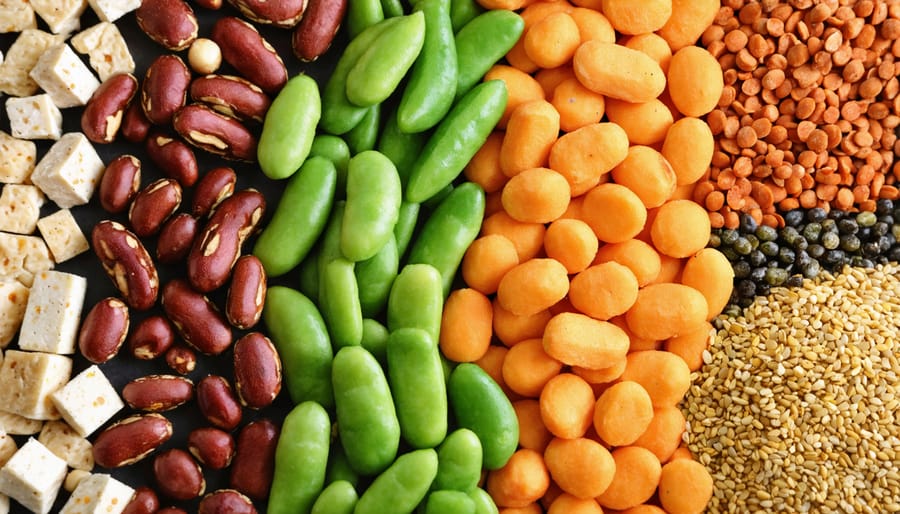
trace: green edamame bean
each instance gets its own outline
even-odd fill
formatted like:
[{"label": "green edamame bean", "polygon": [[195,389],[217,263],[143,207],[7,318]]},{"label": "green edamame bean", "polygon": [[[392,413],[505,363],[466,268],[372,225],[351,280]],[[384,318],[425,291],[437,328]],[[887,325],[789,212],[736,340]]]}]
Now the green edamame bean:
[{"label": "green edamame bean", "polygon": [[334,165],[337,172],[336,195],[343,198],[346,185],[347,166],[351,156],[351,152],[349,147],[343,138],[330,134],[317,134],[314,139],[309,153],[310,157],[315,156],[323,157],[331,161]]},{"label": "green edamame bean", "polygon": [[289,178],[272,218],[260,234],[252,251],[261,261],[268,277],[276,277],[288,272],[295,267],[303,260],[315,243],[324,228],[333,205],[337,178],[337,172],[333,163],[322,157],[311,157],[304,162],[299,171]]},{"label": "green edamame bean", "polygon": [[425,514],[475,514],[475,502],[471,497],[464,492],[452,490],[437,490],[430,493],[426,499]]},{"label": "green edamame bean", "polygon": [[355,506],[358,501],[358,495],[354,487],[351,483],[344,480],[339,480],[331,483],[322,490],[312,507],[311,514],[352,514]]},{"label": "green edamame bean", "polygon": [[368,107],[385,101],[395,90],[421,51],[424,42],[425,30],[424,16],[420,11],[408,15],[389,19],[398,21],[389,31],[383,31],[360,57],[350,70],[346,82],[346,95],[349,102],[362,107]]},{"label": "green edamame bean", "polygon": [[450,13],[452,25],[454,33],[458,33],[466,24],[477,16],[486,10],[475,0],[450,0]]},{"label": "green edamame bean", "polygon": [[405,14],[405,6],[401,0],[381,0],[382,8],[385,18],[389,18],[394,17],[401,16]]},{"label": "green edamame bean", "polygon": [[377,141],[380,130],[382,105],[376,104],[369,107],[361,121],[343,136],[354,155],[365,151],[374,149]]},{"label": "green edamame bean", "polygon": [[348,166],[347,194],[340,235],[340,250],[346,258],[353,261],[361,261],[373,257],[393,236],[393,228],[397,221],[402,197],[402,189],[396,168],[388,158],[376,151],[366,151],[352,157]]},{"label": "green edamame bean", "polygon": [[297,404],[307,401],[315,401],[328,408],[334,405],[331,375],[333,351],[324,320],[314,303],[301,293],[285,286],[276,285],[268,288],[262,319],[268,328],[268,332],[279,353],[282,362],[283,378],[292,401]]},{"label": "green edamame bean", "polygon": [[456,186],[452,183],[450,183],[422,203],[423,208],[428,211],[432,211],[454,190]]},{"label": "green edamame bean", "polygon": [[382,5],[381,0],[354,0],[348,3],[345,20],[349,36],[352,38],[358,35],[367,28],[376,24],[385,19],[385,15]]},{"label": "green edamame bean", "polygon": [[318,85],[313,78],[305,74],[298,74],[290,79],[278,93],[267,112],[258,142],[257,155],[260,168],[266,176],[272,179],[284,179],[295,173],[307,158],[315,135],[316,127],[320,120],[322,105]]},{"label": "green edamame bean", "polygon": [[340,349],[334,357],[332,373],[338,430],[348,461],[353,469],[362,475],[372,475],[381,472],[394,462],[398,451],[400,439],[400,427],[388,382],[381,366],[372,354],[360,346],[349,346]]},{"label": "green edamame bean", "polygon": [[441,202],[424,223],[416,239],[410,247],[407,262],[430,264],[438,270],[442,277],[442,285],[444,297],[448,295],[463,257],[468,247],[478,235],[484,215],[485,197],[483,190],[476,183],[466,182],[457,187]]},{"label": "green edamame bean", "polygon": [[417,449],[399,456],[393,464],[378,476],[360,498],[354,511],[355,514],[411,513],[425,497],[437,470],[437,456],[434,449]]},{"label": "green edamame bean", "polygon": [[449,434],[438,448],[438,473],[432,486],[433,490],[453,490],[467,492],[477,487],[481,477],[482,465],[482,447],[478,436],[468,428],[458,428]]},{"label": "green edamame bean", "polygon": [[399,257],[395,237],[392,235],[384,246],[373,257],[356,263],[355,270],[359,293],[359,300],[363,316],[372,317],[379,315],[385,308],[392,284],[399,271]]},{"label": "green edamame bean", "polygon": [[333,347],[337,349],[346,346],[360,345],[362,339],[363,325],[363,317],[359,299],[359,291],[354,270],[354,263],[344,258],[337,258],[326,264],[321,280],[319,303],[330,334]]},{"label": "green edamame bean", "polygon": [[318,259],[318,248],[314,247],[307,256],[301,263],[299,269],[299,276],[298,287],[300,292],[316,303],[318,298],[319,284],[318,267],[317,263]]},{"label": "green edamame bean", "polygon": [[320,237],[317,252],[317,272],[319,279],[319,293],[320,297],[322,293],[322,277],[324,274],[325,265],[333,260],[344,257],[340,249],[341,228],[345,209],[345,201],[342,200],[335,203],[324,231]]},{"label": "green edamame bean", "polygon": [[[473,18],[458,30],[455,39],[459,70],[456,97],[460,98],[474,87],[497,61],[507,54],[519,39],[524,29],[524,21],[517,13],[507,10],[489,10]],[[473,0],[459,0],[460,2]]]},{"label": "green edamame bean", "polygon": [[451,373],[448,388],[449,402],[458,426],[472,430],[479,438],[483,451],[483,466],[487,469],[497,469],[505,465],[518,446],[519,430],[518,420],[512,405],[500,386],[480,367],[473,363],[461,363]]},{"label": "green edamame bean", "polygon": [[483,488],[475,488],[469,492],[469,495],[473,500],[475,504],[475,514],[499,514],[499,510],[491,496]]},{"label": "green edamame bean", "polygon": [[387,326],[389,331],[393,332],[402,328],[419,328],[425,330],[431,337],[432,342],[436,345],[439,337],[444,298],[442,293],[441,276],[437,269],[428,264],[406,264],[395,279],[388,299],[387,312]]},{"label": "green edamame bean", "polygon": [[414,10],[423,12],[425,24],[425,37],[422,49],[411,69],[409,78],[402,95],[397,111],[398,126],[403,131],[409,133],[422,132],[436,125],[449,111],[454,101],[457,84],[458,66],[454,36],[450,18],[450,0],[419,0]]},{"label": "green edamame bean", "polygon": [[416,328],[402,328],[391,332],[387,345],[388,377],[394,399],[403,439],[414,448],[434,448],[443,441],[447,433],[448,421],[447,396],[439,350],[437,344],[426,331]]},{"label": "green edamame bean", "polygon": [[345,481],[351,484],[355,488],[359,486],[360,477],[358,473],[351,467],[342,444],[338,436],[332,442],[326,472],[326,485],[338,481]]},{"label": "green edamame bean", "polygon": [[398,255],[402,258],[405,253],[411,241],[416,229],[420,210],[420,204],[403,201],[399,210],[397,223],[394,228],[394,236],[397,243],[397,247]]},{"label": "green edamame bean", "polygon": [[322,490],[324,485],[331,437],[331,422],[326,409],[316,402],[306,401],[295,406],[285,418],[280,431],[275,454],[275,468],[268,501],[268,512],[274,514],[308,513]]},{"label": "green edamame bean", "polygon": [[499,120],[505,108],[508,96],[505,82],[498,80],[491,80],[478,85],[458,101],[432,134],[412,168],[406,187],[405,200],[412,202],[423,202],[451,183],[462,171],[471,158],[484,143]]},{"label": "green edamame bean", "polygon": [[386,327],[377,320],[370,318],[363,319],[363,337],[361,342],[361,346],[369,351],[384,368],[387,364],[387,345],[389,333]]},{"label": "green edamame bean", "polygon": [[426,140],[427,133],[405,133],[400,130],[397,123],[397,113],[395,109],[386,121],[381,133],[377,149],[392,161],[396,166],[401,179],[401,183],[405,186],[410,170]]}]

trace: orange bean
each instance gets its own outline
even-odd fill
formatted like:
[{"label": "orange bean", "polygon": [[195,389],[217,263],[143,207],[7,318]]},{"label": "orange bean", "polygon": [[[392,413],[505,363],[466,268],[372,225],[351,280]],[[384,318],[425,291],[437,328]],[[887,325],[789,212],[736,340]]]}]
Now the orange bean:
[{"label": "orange bean", "polygon": [[620,184],[606,183],[597,186],[589,191],[585,197],[582,212],[582,218],[594,231],[598,239],[607,243],[620,243],[633,238],[641,231],[647,219],[647,210],[639,197],[628,188]]},{"label": "orange bean", "polygon": [[660,502],[665,510],[672,514],[697,514],[703,512],[712,496],[714,486],[712,477],[703,465],[693,460],[679,459],[667,463],[662,469],[659,485],[659,494]]},{"label": "orange bean", "polygon": [[500,151],[500,167],[505,176],[512,177],[527,169],[545,166],[548,162],[550,149],[558,138],[560,127],[560,115],[552,104],[542,99],[522,103],[512,112],[508,122]]},{"label": "orange bean", "polygon": [[497,299],[502,307],[514,314],[522,316],[535,314],[550,307],[561,299],[566,296],[569,288],[568,274],[564,266],[553,258],[535,258],[521,263],[509,270],[500,281],[497,292]]},{"label": "orange bean", "polygon": [[560,119],[560,128],[566,132],[571,132],[583,127],[600,122],[606,111],[606,102],[603,96],[584,87],[574,76],[564,79],[551,92],[551,102],[558,112]]},{"label": "orange bean", "polygon": [[660,254],[660,264],[661,262],[660,272],[656,279],[652,283],[659,283],[680,282],[681,273],[685,259],[682,259]]},{"label": "orange bean", "polygon": [[680,459],[694,460],[694,457],[688,448],[682,444],[674,451],[668,461],[672,461]]},{"label": "orange bean", "polygon": [[657,340],[650,339],[639,337],[632,332],[628,326],[626,316],[622,315],[623,316],[617,316],[609,320],[612,323],[623,330],[629,336],[629,352],[648,350],[656,350],[662,348],[662,342]]},{"label": "orange bean", "polygon": [[554,436],[569,439],[580,437],[584,435],[592,424],[594,407],[596,400],[591,385],[577,375],[570,373],[562,373],[553,377],[546,383],[539,396],[539,401],[543,423]]},{"label": "orange bean", "polygon": [[570,186],[565,177],[552,169],[541,167],[536,167],[523,170],[511,178],[504,187],[501,196],[501,201],[505,211],[515,220],[527,223],[549,223],[560,217],[566,210],[570,200]]},{"label": "orange bean", "polygon": [[591,266],[574,276],[570,282],[569,293],[569,299],[578,310],[596,319],[606,320],[627,312],[637,299],[639,287],[638,281],[629,268],[614,261],[609,261]]},{"label": "orange bean", "polygon": [[461,272],[464,282],[470,287],[486,295],[495,293],[502,277],[512,268],[520,262],[513,242],[501,234],[490,234],[475,239],[466,251],[461,264]]},{"label": "orange bean", "polygon": [[651,226],[651,238],[656,249],[663,254],[679,258],[688,257],[707,246],[711,230],[711,225],[706,209],[689,200],[672,200],[659,207]]},{"label": "orange bean", "polygon": [[549,99],[553,96],[553,92],[559,84],[568,79],[575,78],[574,72],[570,64],[558,67],[542,69],[538,70],[534,76],[544,91],[545,98]]},{"label": "orange bean", "polygon": [[485,210],[484,217],[490,216],[498,212],[502,212],[503,208],[501,198],[501,191],[495,191],[490,193],[486,193],[485,198]]},{"label": "orange bean", "polygon": [[663,155],[651,147],[642,145],[634,145],[629,148],[626,158],[612,170],[611,174],[614,181],[619,184],[626,186],[636,194],[647,208],[659,207],[667,201],[675,191],[676,183],[676,177],[670,165]]},{"label": "orange bean", "polygon": [[[524,44],[524,37],[520,37],[520,38],[507,53],[505,58],[509,65],[525,73],[530,74],[536,72],[539,68],[535,63],[530,60],[525,51]],[[527,28],[523,33],[523,35],[527,32]],[[541,4],[546,2],[537,2]]]},{"label": "orange bean", "polygon": [[577,25],[581,43],[592,40],[597,40],[605,42],[614,43],[616,39],[615,29],[612,26],[607,17],[602,14],[599,10],[585,7],[576,7],[568,12]]},{"label": "orange bean", "polygon": [[623,242],[605,244],[597,250],[593,263],[598,264],[605,262],[616,262],[629,268],[637,280],[639,286],[642,287],[652,282],[659,275],[661,268],[661,258],[655,249],[649,244],[638,239],[631,239]]},{"label": "orange bean", "polygon": [[496,234],[502,235],[512,242],[516,250],[520,263],[532,258],[538,255],[542,248],[546,228],[544,224],[538,223],[528,223],[517,221],[504,211],[500,211],[484,219],[481,232],[481,236]]},{"label": "orange bean", "polygon": [[587,382],[593,385],[597,385],[610,383],[619,378],[624,371],[627,361],[623,358],[617,363],[606,368],[598,369],[591,369],[578,366],[572,366],[571,371],[582,378]]},{"label": "orange bean", "polygon": [[603,510],[593,498],[581,499],[567,493],[563,493],[554,500],[547,511],[547,514],[603,514]]},{"label": "orange bean", "polygon": [[632,444],[648,449],[663,463],[669,460],[682,442],[682,435],[685,429],[685,418],[680,408],[676,406],[666,406],[653,408],[653,416],[646,430]]},{"label": "orange bean", "polygon": [[553,481],[566,493],[582,499],[593,498],[606,491],[615,476],[615,462],[609,451],[596,441],[585,438],[570,439],[554,438],[548,445],[544,452],[544,459]]},{"label": "orange bean", "polygon": [[496,64],[485,74],[484,81],[495,80],[502,80],[506,85],[508,96],[507,103],[503,114],[497,126],[504,130],[512,113],[520,104],[530,101],[544,99],[544,93],[540,85],[532,76],[525,72],[508,65]]},{"label": "orange bean", "polygon": [[495,131],[490,134],[485,142],[468,163],[464,169],[464,175],[466,179],[479,185],[487,193],[500,191],[508,178],[502,171],[500,165],[500,151],[505,132]]},{"label": "orange bean", "polygon": [[644,504],[620,511],[618,511],[618,514],[668,514],[663,509],[655,505],[649,504]]},{"label": "orange bean", "polygon": [[693,330],[668,339],[664,345],[665,350],[675,354],[682,358],[688,366],[691,371],[695,371],[699,370],[703,363],[702,358],[703,351],[709,347],[710,339],[714,333],[713,326],[708,321]]},{"label": "orange bean", "polygon": [[703,33],[712,23],[721,8],[721,0],[672,0],[672,13],[664,25],[656,32],[668,42],[671,49],[676,51],[686,46],[695,44]]},{"label": "orange bean", "polygon": [[483,8],[490,10],[502,9],[511,10],[517,10],[526,6],[531,2],[528,0],[476,0]]},{"label": "orange bean", "polygon": [[556,315],[548,321],[543,334],[544,349],[548,354],[567,365],[596,369],[607,368],[617,363],[626,355],[629,345],[628,335],[620,328],[609,322],[596,320],[584,314],[564,312]]},{"label": "orange bean", "polygon": [[439,342],[440,349],[447,358],[457,362],[473,362],[484,356],[490,345],[492,334],[492,324],[493,311],[490,299],[482,293],[474,289],[468,288],[461,288],[452,291],[446,300],[443,308]]},{"label": "orange bean", "polygon": [[657,98],[643,103],[632,103],[614,99],[607,99],[605,106],[605,113],[609,121],[617,124],[624,129],[632,145],[651,145],[663,141],[674,120],[672,113],[666,105]]},{"label": "orange bean", "polygon": [[664,340],[696,329],[704,323],[708,309],[703,295],[697,290],[685,285],[674,283],[659,283],[641,287],[636,301],[626,314],[627,323],[632,332],[642,338],[656,340]]},{"label": "orange bean", "polygon": [[498,509],[498,514],[542,514],[542,510],[540,504],[536,502],[534,502],[522,507],[506,507]]},{"label": "orange bean", "polygon": [[599,437],[610,446],[622,446],[632,444],[648,428],[654,415],[651,399],[646,390],[638,383],[629,381],[621,381],[611,386],[602,393],[597,400],[594,412],[593,425]]},{"label": "orange bean", "polygon": [[493,310],[494,334],[505,346],[510,347],[526,339],[542,337],[545,327],[552,317],[548,309],[529,316],[522,316],[516,315],[503,308],[495,297],[493,301]]},{"label": "orange bean", "polygon": [[651,33],[663,27],[672,14],[672,0],[647,0],[639,2],[628,0],[601,0],[602,11],[609,19],[614,28],[620,33],[632,35],[636,34]]},{"label": "orange bean", "polygon": [[653,32],[641,34],[637,34],[627,39],[624,43],[626,47],[643,52],[655,60],[665,73],[668,69],[669,62],[672,56],[672,51],[665,39]]},{"label": "orange bean", "polygon": [[563,364],[545,353],[541,338],[535,338],[522,341],[514,345],[507,354],[503,364],[502,371],[504,380],[509,388],[524,397],[537,398],[548,381],[559,374]]},{"label": "orange bean", "polygon": [[665,351],[652,351],[633,352],[628,354],[626,368],[619,380],[631,380],[642,385],[649,395],[654,407],[672,406],[678,404],[683,398],[691,384],[690,371],[682,359],[675,355]]},{"label": "orange bean", "polygon": [[524,35],[524,47],[526,55],[537,65],[542,68],[554,68],[565,64],[571,60],[581,41],[579,28],[574,19],[567,12],[558,12],[548,16],[532,25]]},{"label": "orange bean", "polygon": [[548,257],[556,259],[565,266],[568,273],[572,274],[580,272],[587,268],[594,260],[598,250],[599,243],[592,229],[583,221],[579,219],[572,219],[563,218],[555,220],[547,228],[544,239],[544,249]]},{"label": "orange bean", "polygon": [[617,448],[611,452],[615,465],[615,473],[612,481],[607,489],[597,497],[598,503],[605,508],[622,510],[638,506],[651,498],[656,490],[661,474],[661,466],[659,461],[653,453],[643,448],[635,446],[627,446]]},{"label": "orange bean", "polygon": [[686,260],[682,273],[681,282],[701,292],[706,299],[708,308],[706,319],[711,320],[720,313],[727,304],[732,294],[734,273],[732,265],[722,253],[712,248],[703,248]]},{"label": "orange bean", "polygon": [[699,117],[709,113],[715,108],[721,98],[724,87],[724,81],[721,67],[716,59],[706,49],[695,46],[687,46],[675,52],[670,60],[667,76],[667,82],[669,95],[679,112],[687,116]]},{"label": "orange bean", "polygon": [[519,447],[531,449],[542,453],[553,436],[544,425],[540,413],[540,405],[538,400],[533,398],[526,398],[512,402],[519,424]]},{"label": "orange bean", "polygon": [[616,44],[592,39],[579,46],[573,57],[573,66],[576,75],[583,84],[590,89],[605,96],[636,103],[646,102],[658,97],[666,87],[666,77],[658,63],[645,53]]},{"label": "orange bean", "polygon": [[489,473],[487,478],[486,489],[498,507],[510,507],[517,508],[526,507],[538,501],[548,489],[550,480],[548,471],[541,454],[537,451],[523,448],[516,451],[510,458],[504,466]]},{"label": "orange bean", "polygon": [[502,376],[502,364],[509,349],[499,345],[490,345],[488,349],[482,357],[474,362],[480,367],[498,383],[504,391],[506,391],[508,396],[512,396],[513,392],[507,388]]},{"label": "orange bean", "polygon": [[572,196],[576,197],[586,192],[599,183],[601,176],[609,172],[627,156],[629,143],[626,132],[616,124],[604,122],[584,126],[558,138],[551,149],[549,161],[551,168],[564,175],[570,183]]}]

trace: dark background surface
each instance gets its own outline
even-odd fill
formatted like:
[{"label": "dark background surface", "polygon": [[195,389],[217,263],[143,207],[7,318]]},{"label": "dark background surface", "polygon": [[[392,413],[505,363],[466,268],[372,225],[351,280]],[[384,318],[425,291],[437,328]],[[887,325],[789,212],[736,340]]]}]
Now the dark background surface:
[{"label": "dark background surface", "polygon": [[[262,34],[279,52],[291,76],[302,72],[314,77],[322,88],[346,41],[342,30],[329,51],[314,63],[302,63],[292,54],[290,44],[291,30],[256,25]],[[226,165],[234,168],[238,176],[237,189],[252,187],[264,192],[267,202],[266,220],[270,217],[280,197],[283,182],[268,180],[254,164],[233,162],[196,150],[201,175],[210,168]],[[98,300],[118,293],[103,271],[94,253],[90,250],[57,266],[57,270],[87,276],[88,286],[82,317]],[[117,20],[116,24],[126,40],[136,64],[135,75],[140,80],[150,63],[159,55],[170,52],[147,37],[139,28],[133,12]],[[154,373],[173,373],[162,360],[140,361],[123,352],[100,367],[119,392],[129,380]],[[142,186],[162,176],[144,152],[143,145],[131,143],[119,137],[113,144],[94,146],[105,164],[123,153],[137,156],[142,162]],[[187,434],[193,428],[208,425],[199,413],[195,401],[164,414],[172,421],[175,431],[173,437],[161,448],[186,447]],[[94,472],[109,473],[133,487],[144,485],[153,486],[152,456],[131,466],[112,470],[95,467]],[[89,242],[92,227],[102,219],[113,219],[128,224],[125,214],[111,215],[101,208],[96,196],[88,205],[73,207],[72,212]],[[231,351],[215,357],[198,355],[197,368],[187,376],[196,382],[211,372],[232,379]],[[245,409],[242,424],[262,416],[275,420],[279,424],[292,405],[284,388],[273,405],[258,412]],[[219,11],[212,11],[193,7],[200,22],[199,37],[208,37],[214,21],[223,16],[240,16],[237,10],[226,4]],[[228,485],[228,471],[204,470],[208,492]],[[63,132],[80,131],[81,108],[62,109],[64,118]],[[183,265],[159,267],[161,284],[172,277],[185,275]],[[80,20],[82,30],[99,22],[96,16],[89,7]],[[0,34],[0,49],[5,55],[17,34]],[[161,498],[162,505],[179,505],[191,512],[196,510],[196,502],[172,502]],[[90,364],[83,357],[75,354],[73,376]],[[296,275],[289,274],[269,283],[296,286]],[[132,312],[131,323],[161,311],[158,307],[146,312]],[[53,142],[37,140],[38,160],[48,150]],[[223,305],[225,291],[225,286],[209,296],[219,305]],[[69,495],[62,489],[52,512],[58,512]],[[4,107],[0,116],[0,129],[9,133],[9,122]],[[181,212],[188,210],[191,194],[189,189],[185,191]],[[42,210],[43,216],[58,209],[49,199]],[[144,241],[151,256],[155,250],[155,238]],[[11,513],[28,512],[15,502],[11,502]],[[128,416],[132,412],[126,406],[113,420]],[[224,62],[218,73],[236,73]],[[259,512],[265,512],[265,503],[255,502]],[[244,246],[245,254],[252,248],[252,239]],[[16,436],[16,441],[21,445],[28,437]],[[187,63],[187,50],[178,53]],[[39,17],[38,28],[48,30]],[[234,330],[235,340],[244,333]],[[261,126],[257,125],[251,128],[258,134]],[[87,57],[79,54],[86,65]],[[265,330],[262,323],[255,328]],[[14,341],[8,348],[16,348]]]}]

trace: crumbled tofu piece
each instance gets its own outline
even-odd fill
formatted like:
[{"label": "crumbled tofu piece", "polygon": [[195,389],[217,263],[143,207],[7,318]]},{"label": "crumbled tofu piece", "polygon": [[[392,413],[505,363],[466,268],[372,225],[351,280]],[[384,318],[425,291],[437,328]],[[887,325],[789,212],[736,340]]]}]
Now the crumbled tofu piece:
[{"label": "crumbled tofu piece", "polygon": [[37,28],[36,19],[34,11],[32,7],[27,0],[0,0],[0,33],[22,32],[23,30]]},{"label": "crumbled tofu piece", "polygon": [[77,487],[81,481],[91,476],[91,472],[78,469],[72,469],[68,473],[64,482],[63,487],[67,492],[72,493]]},{"label": "crumbled tofu piece", "polygon": [[0,467],[6,464],[11,457],[17,450],[17,445],[11,434],[6,433],[4,430],[0,429]]},{"label": "crumbled tofu piece", "polygon": [[7,350],[0,371],[0,409],[32,419],[38,420],[59,419],[60,415],[51,398],[52,394],[67,384],[71,375],[72,367],[72,358],[63,355],[15,350]]},{"label": "crumbled tofu piece", "polygon": [[135,490],[107,474],[98,473],[82,480],[61,510],[61,514],[120,514],[128,503]]},{"label": "crumbled tofu piece", "polygon": [[[5,348],[12,340],[18,331],[24,316],[30,289],[17,281],[9,279],[0,279],[0,348]],[[2,355],[0,355],[0,363],[2,363]]]},{"label": "crumbled tofu piece", "polygon": [[36,186],[24,184],[6,184],[0,192],[0,231],[4,231],[21,234],[33,234],[37,226],[37,222],[40,216],[40,209],[46,201],[43,194]]},{"label": "crumbled tofu piece", "polygon": [[24,183],[28,180],[36,162],[36,144],[32,141],[13,137],[0,130],[0,183]]},{"label": "crumbled tofu piece", "polygon": [[12,135],[17,138],[26,139],[48,139],[59,140],[62,134],[62,114],[49,94],[42,93],[37,95],[24,97],[8,98],[6,102],[6,109]]},{"label": "crumbled tofu piece", "polygon": [[84,64],[68,44],[60,43],[50,48],[42,54],[28,75],[45,91],[50,95],[57,107],[62,108],[81,106],[85,105],[100,84],[88,66]]},{"label": "crumbled tofu piece", "polygon": [[10,506],[9,497],[3,494],[0,494],[0,514],[8,514],[10,510]]},{"label": "crumbled tofu piece", "polygon": [[89,4],[100,20],[107,22],[113,22],[128,13],[138,8],[141,4],[141,0],[88,0]]},{"label": "crumbled tofu piece", "polygon": [[19,415],[0,410],[0,430],[4,430],[7,434],[16,435],[30,435],[37,434],[41,429],[43,425],[43,421],[30,419]]},{"label": "crumbled tofu piece", "polygon": [[18,347],[23,350],[60,354],[74,354],[82,310],[88,282],[84,277],[68,273],[50,270],[36,275],[30,291],[25,314],[19,333]]},{"label": "crumbled tofu piece", "polygon": [[61,263],[89,249],[89,243],[69,209],[61,209],[38,220],[37,227],[48,246],[56,263]]},{"label": "crumbled tofu piece", "polygon": [[90,65],[97,73],[101,82],[116,74],[125,73],[133,73],[135,69],[135,63],[124,38],[116,25],[109,22],[100,22],[76,34],[71,40],[71,45],[77,52],[88,55]]},{"label": "crumbled tofu piece", "polygon": [[36,274],[53,269],[54,264],[46,244],[41,237],[0,232],[0,279],[15,280],[28,287],[32,285]]},{"label": "crumbled tofu piece", "polygon": [[33,95],[39,90],[38,85],[29,75],[30,71],[43,53],[52,46],[62,41],[62,37],[37,29],[27,29],[22,31],[9,48],[5,59],[0,67],[0,91],[11,96],[21,97]]},{"label": "crumbled tofu piece", "polygon": [[98,184],[105,167],[100,157],[86,136],[79,132],[71,132],[63,135],[39,162],[32,174],[31,179],[43,192],[61,208],[67,208],[88,203]]},{"label": "crumbled tofu piece", "polygon": [[94,462],[91,443],[84,437],[80,435],[66,423],[62,421],[56,420],[46,422],[41,430],[38,440],[53,453],[67,462],[68,466],[72,468],[88,471],[93,470]]},{"label": "crumbled tofu piece", "polygon": [[125,406],[115,389],[97,365],[91,365],[76,376],[63,387],[51,395],[52,401],[66,422],[83,437],[87,437]]},{"label": "crumbled tofu piece", "polygon": [[87,0],[29,0],[32,7],[37,15],[41,17],[53,33],[66,35],[76,30],[80,27],[80,17],[87,7]]},{"label": "crumbled tofu piece", "polygon": [[31,511],[36,513],[45,514],[51,509],[67,473],[66,462],[56,456],[34,438],[29,439],[0,470],[0,492],[19,502]]}]

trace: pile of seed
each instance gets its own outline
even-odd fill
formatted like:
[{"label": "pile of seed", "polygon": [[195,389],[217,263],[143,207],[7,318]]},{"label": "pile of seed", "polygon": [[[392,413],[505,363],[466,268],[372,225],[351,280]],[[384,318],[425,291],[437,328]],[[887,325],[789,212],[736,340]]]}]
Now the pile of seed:
[{"label": "pile of seed", "polygon": [[845,268],[841,274],[822,273],[817,281],[805,280],[801,288],[773,288],[768,296],[758,298],[741,316],[716,318],[718,332],[683,404],[687,421],[684,442],[715,478],[715,492],[707,512],[854,512],[873,513],[900,512],[900,340],[900,268],[895,263],[871,268]]}]

